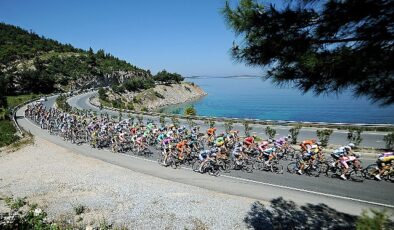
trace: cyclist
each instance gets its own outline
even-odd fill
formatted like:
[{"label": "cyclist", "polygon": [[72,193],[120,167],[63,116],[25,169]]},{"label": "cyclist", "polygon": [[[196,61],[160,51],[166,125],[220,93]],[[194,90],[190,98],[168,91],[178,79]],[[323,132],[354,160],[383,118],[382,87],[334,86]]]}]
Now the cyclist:
[{"label": "cyclist", "polygon": [[358,167],[360,166],[359,162],[355,156],[352,150],[352,146],[353,148],[355,144],[351,143],[346,146],[344,146],[344,151],[342,155],[340,156],[339,161],[341,163],[342,167],[342,174],[340,177],[344,180],[348,179],[344,176],[348,173],[349,169],[348,161],[350,163],[352,163],[353,162],[356,167]]},{"label": "cyclist", "polygon": [[187,147],[188,147],[187,144],[188,143],[187,140],[182,140],[181,142],[177,143],[176,148],[178,151],[178,157],[181,161],[184,157],[184,152]]},{"label": "cyclist", "polygon": [[320,151],[318,143],[319,144],[321,143],[317,142],[314,143],[307,147],[306,152],[304,152],[300,161],[300,165],[299,167],[298,174],[302,175],[306,164],[311,165],[316,158],[316,156],[319,152]]},{"label": "cyclist", "polygon": [[162,164],[165,165],[166,165],[166,162],[168,157],[171,150],[171,143],[173,139],[171,136],[166,137],[162,142],[163,148],[163,154],[164,156]]},{"label": "cyclist", "polygon": [[251,148],[255,146],[255,142],[256,134],[252,134],[254,135],[245,138],[243,142],[246,148],[250,149]]},{"label": "cyclist", "polygon": [[201,174],[202,173],[202,169],[206,163],[210,160],[213,160],[218,152],[219,151],[218,148],[214,147],[208,150],[202,150],[199,155],[198,157],[201,162],[201,163],[198,170]]},{"label": "cyclist", "polygon": [[276,159],[276,148],[274,147],[269,147],[269,142],[267,141],[262,141],[258,146],[260,153],[258,157],[259,159],[263,159],[265,162],[265,164],[270,165],[271,161],[275,156]]},{"label": "cyclist", "polygon": [[381,154],[378,156],[377,165],[378,163],[379,172],[375,177],[376,179],[381,180],[381,176],[385,171],[390,169],[394,164],[394,152],[386,152]]}]

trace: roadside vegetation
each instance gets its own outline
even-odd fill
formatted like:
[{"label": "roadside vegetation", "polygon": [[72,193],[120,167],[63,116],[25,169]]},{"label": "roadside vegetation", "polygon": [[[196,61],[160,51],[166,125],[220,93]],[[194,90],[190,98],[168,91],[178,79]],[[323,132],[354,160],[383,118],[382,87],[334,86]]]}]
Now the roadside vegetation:
[{"label": "roadside vegetation", "polygon": [[0,120],[0,147],[2,147],[10,144],[15,142],[20,139],[19,138],[16,134],[16,130],[11,121],[12,120],[6,119],[2,119],[4,120]]},{"label": "roadside vegetation", "polygon": [[37,99],[42,95],[32,94],[26,94],[28,95],[7,96],[3,98],[2,107],[0,107],[0,148],[9,145],[13,149],[18,149],[23,146],[32,142],[32,135],[25,135],[25,137],[21,139],[18,135],[16,135],[17,131],[11,119],[12,114],[11,113],[13,109],[16,106],[30,100]]},{"label": "roadside vegetation", "polygon": [[0,229],[8,230],[15,229],[26,229],[49,230],[78,229],[98,229],[102,230],[111,229],[125,229],[127,228],[114,226],[104,219],[97,220],[96,223],[84,224],[82,214],[86,211],[86,207],[80,204],[74,207],[75,214],[78,218],[71,217],[67,218],[62,218],[55,220],[48,220],[48,214],[36,204],[27,202],[26,198],[0,197],[0,201],[4,201],[9,210],[8,212],[0,213]]},{"label": "roadside vegetation", "polygon": [[[78,49],[69,44],[62,44],[54,40],[43,37],[38,35],[33,32],[29,32],[16,26],[0,23],[0,100],[6,96],[10,96],[26,94],[46,94],[58,91],[67,91],[75,87],[80,88],[91,87],[88,85],[94,82],[99,84],[103,82],[105,76],[114,75],[115,83],[118,81],[119,72],[127,73],[131,76],[138,76],[138,79],[146,85],[153,81],[150,71],[144,70],[115,57],[101,49],[95,52],[91,48],[87,50]],[[2,104],[0,101],[0,108]]]}]

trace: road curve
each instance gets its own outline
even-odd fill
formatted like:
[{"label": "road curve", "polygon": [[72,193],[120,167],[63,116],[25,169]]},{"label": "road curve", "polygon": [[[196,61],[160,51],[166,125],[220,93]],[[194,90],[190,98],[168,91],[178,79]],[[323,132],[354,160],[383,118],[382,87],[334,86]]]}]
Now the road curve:
[{"label": "road curve", "polygon": [[[124,154],[114,154],[107,150],[101,150],[93,149],[86,145],[77,146],[64,141],[57,136],[50,135],[47,131],[41,129],[23,116],[24,106],[17,113],[18,122],[23,128],[44,139],[80,154],[102,160],[103,161],[146,174],[176,182],[192,185],[224,193],[252,198],[267,201],[275,198],[282,197],[287,200],[292,200],[299,204],[303,204],[310,203],[314,204],[323,203],[339,211],[355,214],[359,214],[364,208],[385,208],[394,212],[394,197],[391,195],[394,190],[394,184],[386,182],[366,181],[363,183],[357,183],[327,178],[323,176],[318,178],[294,175],[286,173],[279,175],[262,172],[254,172],[250,174],[239,172],[234,172],[216,177],[195,173],[186,168],[176,170],[159,166],[155,159],[146,159]],[[50,97],[46,104],[48,107],[52,106],[56,97]]]},{"label": "road curve", "polygon": [[[97,91],[93,91],[75,96],[68,99],[68,103],[73,107],[81,109],[85,109],[105,113],[116,116],[120,113],[115,111],[105,109],[101,110],[89,102],[89,98],[97,95]],[[375,132],[369,131],[367,132],[363,132],[362,135],[363,140],[360,145],[363,147],[384,148],[385,144],[383,138],[388,132]],[[347,130],[335,130],[330,138],[330,144],[343,145],[347,144]],[[313,138],[317,139],[316,134],[316,128],[311,127],[305,128],[307,127],[301,129],[298,138],[299,140],[304,139]],[[283,136],[288,135],[289,127],[287,126],[274,126],[277,131],[277,136]],[[252,125],[253,129],[252,132],[257,132],[259,136],[265,137],[265,134],[262,125]],[[234,128],[238,130],[243,131],[244,129],[242,124],[234,124]],[[221,122],[216,122],[220,132],[225,130]],[[145,115],[143,116],[153,120],[157,120],[157,118]],[[202,122],[196,122],[203,127],[207,126]]]}]

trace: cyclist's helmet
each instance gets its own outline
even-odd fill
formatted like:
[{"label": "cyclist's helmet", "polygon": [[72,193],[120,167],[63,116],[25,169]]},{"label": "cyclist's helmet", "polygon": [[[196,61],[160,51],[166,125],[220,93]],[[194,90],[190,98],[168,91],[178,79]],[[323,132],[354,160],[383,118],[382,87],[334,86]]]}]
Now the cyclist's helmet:
[{"label": "cyclist's helmet", "polygon": [[220,150],[216,147],[212,147],[214,148],[211,148],[211,151],[212,153],[216,153]]},{"label": "cyclist's helmet", "polygon": [[316,145],[321,146],[323,144],[320,142],[316,142]]},{"label": "cyclist's helmet", "polygon": [[355,144],[351,143],[349,143],[348,146],[352,148],[356,147],[355,146]]},{"label": "cyclist's helmet", "polygon": [[347,145],[348,146],[344,146],[345,149],[349,151],[350,150],[352,149],[351,146]]}]

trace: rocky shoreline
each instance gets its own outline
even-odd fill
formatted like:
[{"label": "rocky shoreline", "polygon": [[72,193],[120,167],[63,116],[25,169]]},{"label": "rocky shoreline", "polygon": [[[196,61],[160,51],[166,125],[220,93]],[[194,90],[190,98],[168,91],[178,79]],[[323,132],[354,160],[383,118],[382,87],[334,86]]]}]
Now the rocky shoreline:
[{"label": "rocky shoreline", "polygon": [[[188,102],[197,100],[207,95],[205,91],[197,85],[193,83],[187,82],[183,82],[178,84],[161,84],[157,85],[153,88],[145,90],[138,92],[129,92],[117,93],[110,89],[106,93],[108,99],[107,101],[111,103],[118,102],[122,103],[127,109],[139,111],[153,111],[167,106],[180,104]],[[91,98],[90,103],[95,106],[104,105],[97,96],[93,98]]]}]

